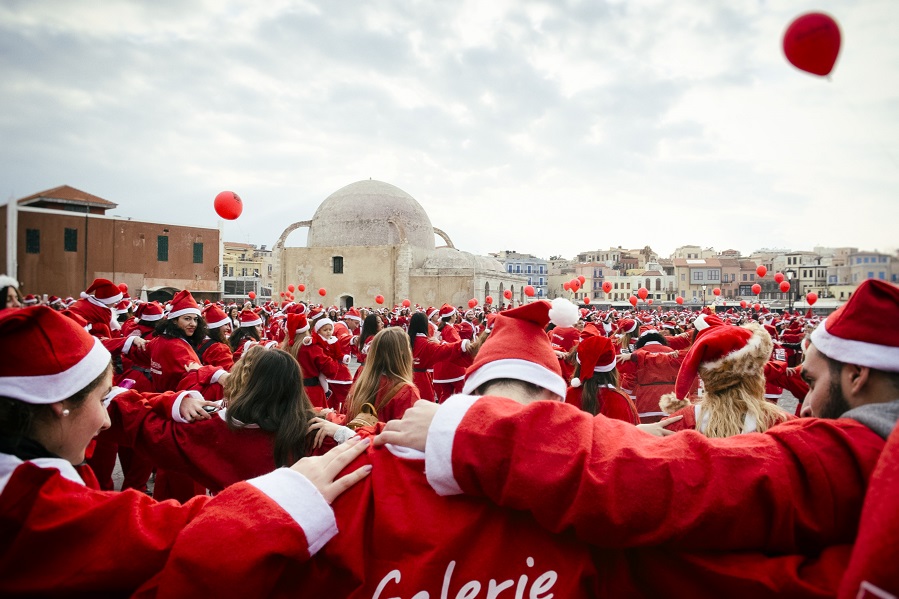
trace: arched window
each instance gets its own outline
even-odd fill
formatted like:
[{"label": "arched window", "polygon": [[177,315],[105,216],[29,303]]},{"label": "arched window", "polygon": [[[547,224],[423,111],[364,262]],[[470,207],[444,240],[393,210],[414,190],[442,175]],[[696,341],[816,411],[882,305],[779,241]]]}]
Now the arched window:
[{"label": "arched window", "polygon": [[661,291],[662,289],[662,282],[660,278],[657,278],[655,284],[655,290],[657,291]]},{"label": "arched window", "polygon": [[490,286],[489,282],[486,282],[485,284],[484,295],[485,298],[490,295]]}]

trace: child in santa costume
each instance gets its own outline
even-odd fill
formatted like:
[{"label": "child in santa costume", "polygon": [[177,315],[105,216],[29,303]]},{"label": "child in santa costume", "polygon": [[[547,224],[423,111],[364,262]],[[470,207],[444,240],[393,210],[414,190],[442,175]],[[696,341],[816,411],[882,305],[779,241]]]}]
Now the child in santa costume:
[{"label": "child in santa costume", "polygon": [[[345,321],[333,321],[332,337],[337,345],[333,353],[341,357],[337,374],[327,379],[328,386],[331,392],[328,401],[329,407],[339,412],[345,411],[345,404],[353,381],[353,377],[348,367],[349,359],[358,340],[356,336],[361,322],[361,317],[355,308],[351,307],[344,316]],[[348,356],[345,361],[342,356]]]},{"label": "child in santa costume", "polygon": [[570,387],[566,391],[565,402],[594,415],[601,414],[606,417],[621,420],[636,425],[640,423],[636,408],[630,398],[619,389],[618,384],[619,379],[616,367],[616,356],[613,344],[608,338],[597,335],[588,335],[576,348],[576,365]]},{"label": "child in santa costume", "polygon": [[[0,594],[7,596],[67,596],[80,595],[127,596],[134,593],[168,596],[180,591],[184,578],[193,578],[214,596],[249,596],[315,553],[338,531],[328,502],[366,473],[363,469],[334,482],[335,475],[363,449],[363,443],[349,442],[315,462],[303,461],[231,487],[214,498],[200,496],[183,505],[173,502],[160,503],[134,490],[117,493],[96,490],[96,481],[82,464],[88,441],[110,423],[103,399],[111,385],[110,355],[100,343],[72,320],[44,306],[0,314],[0,343],[20,349],[19,359],[0,363]],[[197,556],[215,556],[217,568],[196,571],[183,565]]]},{"label": "child in santa costume", "polygon": [[115,284],[106,279],[95,279],[87,290],[80,294],[80,298],[72,305],[68,309],[85,319],[91,326],[90,333],[98,337],[112,337],[112,331],[120,329],[113,307],[123,298],[123,293]]},{"label": "child in santa costume", "polygon": [[308,338],[303,339],[297,355],[303,377],[303,383],[306,392],[313,406],[318,409],[329,408],[327,394],[329,389],[327,380],[336,376],[343,361],[349,361],[349,355],[341,355],[336,353],[339,349],[336,338],[332,338],[333,323],[329,318],[321,317],[316,319],[312,327],[312,333]]}]

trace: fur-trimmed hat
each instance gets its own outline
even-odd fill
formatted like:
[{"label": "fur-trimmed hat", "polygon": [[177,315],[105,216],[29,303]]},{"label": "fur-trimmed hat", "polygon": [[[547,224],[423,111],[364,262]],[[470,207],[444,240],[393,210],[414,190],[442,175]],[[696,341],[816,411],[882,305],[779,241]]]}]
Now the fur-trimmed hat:
[{"label": "fur-trimmed hat", "polygon": [[243,309],[239,314],[239,322],[241,328],[248,328],[258,326],[263,324],[263,320],[256,312],[251,309]]},{"label": "fur-trimmed hat", "polygon": [[625,318],[619,320],[616,325],[616,332],[619,334],[624,334],[633,333],[637,328],[638,323],[635,319]]},{"label": "fur-trimmed hat", "polygon": [[97,300],[102,303],[109,306],[116,304],[123,298],[123,294],[117,285],[106,279],[95,279],[91,285],[86,291],[81,294],[81,297],[92,296]]},{"label": "fur-trimmed hat", "polygon": [[447,319],[457,312],[456,308],[446,302],[439,310],[439,314],[441,319]]},{"label": "fur-trimmed hat", "polygon": [[162,319],[164,315],[163,307],[158,302],[155,301],[144,303],[138,306],[135,312],[135,316],[140,320],[148,322],[154,322]]},{"label": "fur-trimmed hat", "polygon": [[17,291],[19,288],[19,282],[15,279],[7,275],[3,274],[4,275],[0,275],[0,288],[11,287],[15,288]]},{"label": "fur-trimmed hat", "polygon": [[298,314],[292,313],[287,315],[286,324],[286,328],[288,339],[289,346],[294,346],[296,334],[306,332],[310,328],[305,314]]},{"label": "fur-trimmed hat", "polygon": [[178,292],[166,306],[168,312],[166,316],[168,320],[176,319],[181,316],[192,314],[200,317],[201,312],[197,303],[191,294],[188,290],[182,290]]},{"label": "fur-trimmed hat", "polygon": [[551,304],[543,299],[523,306],[501,312],[495,318],[492,332],[479,351],[473,363],[466,371],[463,393],[469,394],[485,383],[497,379],[513,379],[528,382],[549,390],[561,399],[565,397],[566,387],[557,358],[544,331],[550,320]]},{"label": "fur-trimmed hat", "polygon": [[869,279],[860,284],[847,302],[833,313],[811,333],[810,342],[825,356],[838,361],[890,372],[899,372],[899,287],[883,281]]},{"label": "fur-trimmed hat", "polygon": [[91,335],[74,320],[46,306],[4,311],[0,319],[0,342],[4,347],[15,348],[17,358],[0,361],[0,395],[32,404],[50,404],[69,398],[95,380],[109,367],[111,357],[98,338]]},{"label": "fur-trimmed hat", "polygon": [[329,325],[333,327],[334,323],[330,318],[324,317],[326,318],[320,318],[315,321],[313,325],[314,332],[317,333],[323,327]]},{"label": "fur-trimmed hat", "polygon": [[579,387],[584,381],[588,380],[597,372],[610,372],[616,368],[616,356],[613,344],[608,338],[596,335],[591,335],[580,342],[577,349],[576,358],[580,366],[580,376],[571,380],[571,387]]},{"label": "fur-trimmed hat", "polygon": [[209,304],[202,313],[209,329],[215,329],[223,326],[232,324],[230,317],[226,315],[224,311],[215,304]]}]

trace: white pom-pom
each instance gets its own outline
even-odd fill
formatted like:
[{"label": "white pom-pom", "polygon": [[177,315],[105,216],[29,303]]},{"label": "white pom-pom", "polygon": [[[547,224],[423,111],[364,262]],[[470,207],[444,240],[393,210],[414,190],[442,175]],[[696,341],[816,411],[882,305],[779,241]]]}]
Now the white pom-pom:
[{"label": "white pom-pom", "polygon": [[564,298],[556,298],[552,300],[551,307],[549,311],[549,316],[552,323],[559,327],[570,327],[577,323],[580,315],[579,310],[572,302]]},{"label": "white pom-pom", "polygon": [[570,382],[571,387],[576,388],[580,386],[581,385],[581,381],[579,378],[575,377]]}]

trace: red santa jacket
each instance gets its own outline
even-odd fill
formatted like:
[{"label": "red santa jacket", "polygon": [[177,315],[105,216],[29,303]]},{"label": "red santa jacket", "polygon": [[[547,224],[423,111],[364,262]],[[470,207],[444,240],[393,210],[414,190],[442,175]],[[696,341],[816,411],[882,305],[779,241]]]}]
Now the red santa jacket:
[{"label": "red santa jacket", "polygon": [[[200,360],[192,346],[183,337],[171,337],[163,335],[155,337],[148,343],[146,352],[149,356],[151,373],[155,390],[159,392],[169,391],[176,389],[180,381],[188,373],[187,366],[192,363],[201,364]],[[132,349],[136,354],[140,351]]]},{"label": "red santa jacket", "polygon": [[89,332],[93,335],[99,337],[112,337],[112,321],[114,317],[112,310],[107,306],[103,305],[96,300],[92,301],[82,297],[69,307],[68,310],[80,316],[91,325]]},{"label": "red santa jacket", "polygon": [[233,366],[234,362],[234,356],[230,347],[225,343],[219,342],[208,338],[199,346],[200,358],[202,364],[221,368],[229,372]]},{"label": "red santa jacket", "polygon": [[376,396],[375,403],[378,413],[378,421],[387,423],[390,420],[402,418],[404,412],[415,404],[420,398],[419,392],[416,386],[407,384],[400,388],[385,405],[381,406],[387,395],[394,388],[395,383],[382,374]]},{"label": "red santa jacket", "polygon": [[419,332],[413,348],[413,380],[419,391],[421,398],[433,401],[437,400],[429,371],[439,362],[453,360],[461,361],[465,359],[464,353],[468,345],[468,341],[460,340],[453,343],[437,342]]},{"label": "red santa jacket", "polygon": [[496,503],[530,511],[542,525],[553,531],[574,529],[580,537],[603,546],[644,546],[661,544],[707,550],[757,550],[818,553],[822,547],[848,543],[854,538],[866,486],[885,440],[857,420],[800,419],[780,424],[764,434],[740,435],[725,439],[709,439],[692,430],[660,439],[619,421],[591,416],[563,403],[540,401],[524,406],[508,399],[456,396],[439,410],[428,431],[429,480],[440,493],[464,492],[488,497]]},{"label": "red santa jacket", "polygon": [[[446,361],[441,361],[434,364],[433,381],[434,384],[443,383],[455,383],[464,379],[466,367],[471,364],[472,359],[466,355],[468,360],[457,359]],[[450,344],[459,343],[462,339],[457,327],[447,324],[441,329],[440,333],[442,342]]]},{"label": "red santa jacket", "polygon": [[320,408],[327,407],[326,390],[324,386],[328,378],[334,378],[339,370],[340,363],[334,356],[326,341],[314,333],[311,337],[305,339],[298,352],[297,357],[304,380],[305,389],[313,406]]},{"label": "red santa jacket", "polygon": [[[624,421],[634,425],[639,424],[639,418],[637,410],[632,400],[625,394],[610,386],[599,387],[599,396],[601,405],[599,413],[605,417]],[[582,410],[582,393],[583,387],[568,387],[566,394],[565,403],[572,405]]]},{"label": "red santa jacket", "polygon": [[635,404],[641,418],[651,418],[666,415],[659,407],[659,401],[664,394],[674,392],[676,380],[680,366],[686,354],[680,352],[676,356],[671,348],[658,343],[650,342],[632,354],[632,362],[635,366],[634,381]]},{"label": "red santa jacket", "polygon": [[348,367],[343,361],[343,356],[352,354],[352,348],[351,343],[353,336],[344,322],[336,322],[333,328],[333,336],[336,340],[336,347],[332,348],[332,355],[338,360],[339,364],[338,370],[336,375],[328,378],[328,383],[344,384],[348,385],[352,383],[353,377]]}]

